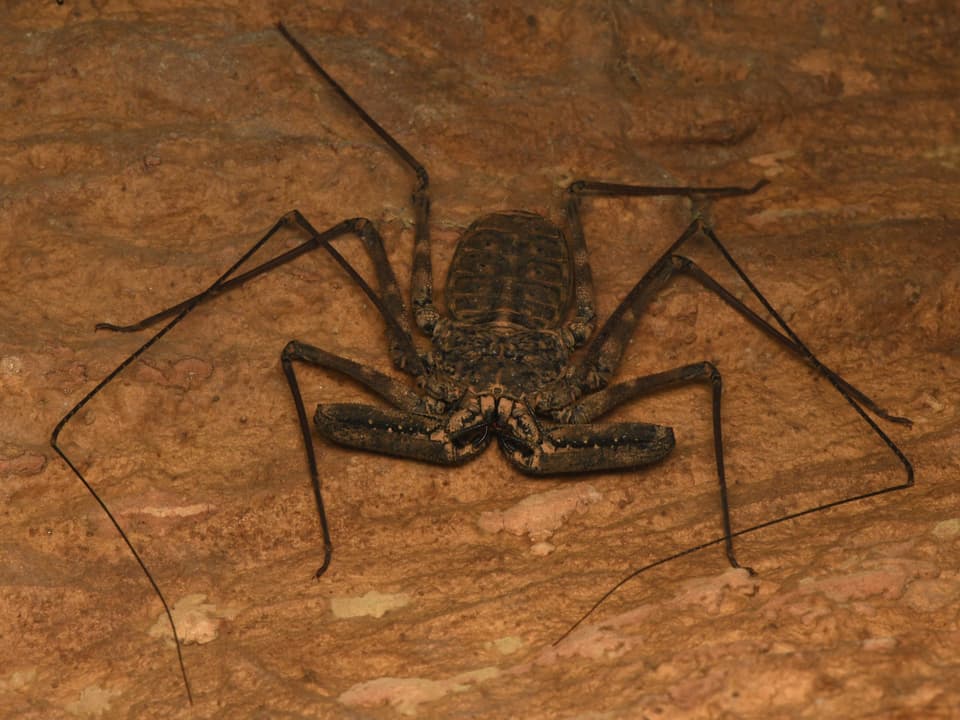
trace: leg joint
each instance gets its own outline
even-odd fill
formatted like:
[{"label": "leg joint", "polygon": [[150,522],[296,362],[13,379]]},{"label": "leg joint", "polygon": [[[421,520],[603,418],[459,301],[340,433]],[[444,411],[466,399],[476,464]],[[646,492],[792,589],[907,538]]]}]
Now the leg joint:
[{"label": "leg joint", "polygon": [[719,370],[711,361],[704,361],[686,366],[680,369],[680,379],[684,382],[709,380],[712,385],[719,387],[722,383],[722,378]]},{"label": "leg joint", "polygon": [[290,340],[281,352],[281,361],[287,361],[301,359],[303,354],[302,351],[302,346],[300,342],[296,340]]},{"label": "leg joint", "polygon": [[718,388],[722,386],[722,378],[719,370],[711,361],[704,361],[702,364],[709,377],[710,380],[713,385]]},{"label": "leg joint", "polygon": [[371,220],[363,217],[355,217],[345,221],[350,230],[366,241],[369,238],[370,234],[377,234],[376,228]]},{"label": "leg joint", "polygon": [[286,213],[281,217],[280,222],[287,224],[293,223],[302,225],[306,221],[304,216],[298,209],[294,208]]}]

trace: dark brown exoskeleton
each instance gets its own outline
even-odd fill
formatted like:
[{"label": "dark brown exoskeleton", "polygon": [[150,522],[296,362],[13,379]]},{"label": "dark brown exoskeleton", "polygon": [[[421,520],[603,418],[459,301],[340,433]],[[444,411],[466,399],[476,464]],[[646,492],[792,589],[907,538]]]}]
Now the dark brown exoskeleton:
[{"label": "dark brown exoskeleton", "polygon": [[[804,514],[907,487],[913,483],[912,465],[870,415],[906,425],[910,420],[889,414],[821,362],[809,350],[743,272],[709,226],[698,215],[634,286],[597,333],[590,265],[579,209],[584,196],[641,197],[672,195],[706,201],[755,193],[765,182],[746,188],[655,187],[577,180],[566,189],[564,228],[535,213],[517,211],[490,213],[472,223],[459,239],[446,283],[447,315],[434,306],[430,252],[428,174],[421,164],[358,105],[281,23],[277,28],[315,73],[326,82],[417,176],[412,196],[415,218],[411,301],[414,321],[433,347],[424,354],[416,347],[405,307],[379,232],[368,219],[351,218],[318,232],[298,210],[286,214],[206,291],[131,326],[97,325],[102,329],[134,332],[169,317],[174,318],[86,395],[55,427],[51,443],[103,507],[153,585],[173,626],[172,616],[159,588],[110,511],[58,446],[58,435],[69,419],[107,384],[199,304],[318,247],[327,251],[368,296],[385,321],[390,356],[395,366],[415,378],[416,389],[374,369],[300,341],[290,341],[280,356],[297,410],[324,540],[324,557],[318,576],[328,569],[332,548],[309,421],[293,365],[298,361],[346,375],[382,399],[389,407],[352,403],[319,405],[314,424],[322,437],[353,448],[452,466],[473,459],[496,438],[507,460],[521,472],[537,476],[631,468],[659,461],[674,448],[674,435],[670,427],[637,422],[602,422],[604,414],[641,396],[690,383],[707,383],[712,389],[713,437],[724,535],[639,569],[616,586],[649,567],[723,541],[731,565],[738,567],[732,537]],[[721,434],[721,375],[714,365],[706,361],[611,384],[624,350],[647,303],[675,275],[688,276],[716,294],[751,323],[813,367],[834,386],[903,464],[907,475],[905,482],[801,511],[734,532],[730,523]],[[690,238],[703,235],[715,246],[774,321],[768,322],[678,251]],[[241,265],[283,227],[297,228],[309,238],[300,245],[246,272],[236,274]],[[345,235],[358,235],[373,263],[378,289],[372,289],[330,243]],[[190,695],[182,658],[179,664]]]},{"label": "dark brown exoskeleton", "polygon": [[[411,397],[392,411],[356,404],[320,405],[314,418],[320,434],[343,445],[442,464],[460,464],[481,453],[496,436],[507,458],[523,472],[538,475],[633,467],[659,460],[673,448],[673,432],[667,427],[639,423],[593,424],[576,403],[578,397],[607,383],[598,365],[579,377],[570,371],[570,353],[591,336],[594,313],[585,256],[575,269],[564,233],[547,219],[532,213],[517,211],[490,214],[474,222],[459,239],[446,284],[448,317],[442,317],[427,301],[419,304],[418,323],[431,338],[433,351],[419,359],[424,396]],[[288,347],[287,357],[323,363],[324,357],[298,343]],[[581,301],[576,318],[563,323],[572,287],[576,287]],[[605,364],[614,369],[620,352],[620,343],[607,342]],[[622,324],[620,335],[632,328],[633,322]],[[397,365],[409,367],[404,357]]]}]

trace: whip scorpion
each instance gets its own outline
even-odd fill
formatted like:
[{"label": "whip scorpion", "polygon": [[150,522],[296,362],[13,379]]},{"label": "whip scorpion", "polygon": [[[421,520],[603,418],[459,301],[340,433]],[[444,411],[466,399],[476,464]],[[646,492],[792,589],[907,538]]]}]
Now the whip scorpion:
[{"label": "whip scorpion", "polygon": [[[366,451],[442,465],[470,462],[495,441],[504,457],[521,474],[546,477],[633,468],[662,460],[675,446],[671,427],[640,422],[610,422],[603,419],[608,412],[652,393],[695,383],[710,387],[713,441],[722,535],[632,572],[605,596],[641,571],[708,546],[723,543],[731,566],[740,567],[733,541],[736,536],[799,516],[911,486],[914,474],[909,461],[873,418],[909,425],[909,420],[889,414],[817,358],[764,297],[700,215],[672,242],[598,328],[587,239],[581,221],[581,204],[594,197],[627,198],[678,196],[704,202],[748,195],[762,188],[764,180],[749,187],[674,187],[577,180],[565,189],[562,225],[526,210],[492,212],[476,219],[460,236],[445,284],[445,310],[434,301],[430,240],[430,183],[426,168],[348,94],[281,23],[279,33],[326,87],[335,93],[415,177],[411,199],[414,218],[413,260],[408,311],[377,227],[366,218],[350,218],[318,231],[298,209],[283,215],[244,255],[203,292],[132,325],[98,324],[96,328],[130,333],[167,320],[165,325],[85,396],[56,426],[50,442],[108,515],[160,598],[176,639],[173,617],[158,585],[107,506],[58,445],[59,432],[80,409],[198,305],[318,248],[324,250],[363,291],[384,323],[388,354],[394,366],[410,378],[409,383],[302,341],[291,340],[279,355],[298,417],[323,539],[323,558],[317,576],[328,570],[334,548],[324,507],[322,483],[308,415],[297,381],[297,364],[345,375],[383,401],[379,404],[327,403],[318,405],[312,420],[317,433],[326,441]],[[646,306],[676,276],[688,277],[713,293],[762,333],[809,365],[837,390],[902,464],[907,474],[904,482],[792,513],[736,532],[731,525],[723,451],[720,371],[707,360],[640,377],[615,379],[622,355]],[[694,237],[704,238],[715,247],[771,319],[754,311],[680,251]],[[252,269],[240,272],[241,266],[283,227],[301,232],[303,243]],[[369,285],[333,245],[344,236],[358,236],[373,265],[376,281]],[[431,345],[427,352],[418,347],[411,321]],[[190,689],[178,639],[177,654],[188,698]]]}]

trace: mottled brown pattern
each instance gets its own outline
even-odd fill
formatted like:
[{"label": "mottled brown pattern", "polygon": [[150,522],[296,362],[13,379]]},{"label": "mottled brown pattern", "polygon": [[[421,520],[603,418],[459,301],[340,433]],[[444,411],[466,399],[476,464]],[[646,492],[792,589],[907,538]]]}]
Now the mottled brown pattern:
[{"label": "mottled brown pattern", "polygon": [[515,211],[508,213],[497,213],[474,221],[458,242],[456,252],[452,261],[445,290],[449,312],[455,318],[472,323],[506,323],[528,329],[557,328],[565,318],[571,283],[571,265],[566,241],[560,229],[542,217],[531,213]]}]

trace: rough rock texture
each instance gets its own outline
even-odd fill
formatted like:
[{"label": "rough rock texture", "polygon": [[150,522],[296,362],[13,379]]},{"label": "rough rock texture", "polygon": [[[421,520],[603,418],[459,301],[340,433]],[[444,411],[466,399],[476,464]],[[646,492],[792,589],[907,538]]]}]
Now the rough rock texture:
[{"label": "rough rock texture", "polygon": [[[953,2],[638,3],[364,2],[185,3],[177,0],[19,1],[0,10],[0,404],[0,696],[8,717],[492,718],[947,717],[960,707],[958,412],[960,325],[960,147],[958,109],[960,21]],[[665,184],[772,184],[753,197],[714,203],[710,217],[733,254],[820,357],[883,406],[915,420],[912,429],[881,423],[917,467],[916,487],[782,524],[738,539],[739,555],[758,575],[730,570],[717,545],[649,571],[627,584],[560,644],[551,645],[621,575],[719,534],[707,390],[693,387],[634,404],[617,415],[673,425],[679,445],[668,461],[644,471],[582,477],[580,485],[519,477],[494,450],[459,470],[438,468],[318,445],[336,551],[329,573],[313,581],[321,555],[316,515],[278,351],[296,337],[391,372],[377,313],[329,258],[318,252],[197,310],[70,421],[61,442],[130,535],[177,614],[196,705],[189,708],[157,597],[100,508],[46,443],[57,420],[146,337],[93,332],[94,322],[138,320],[207,286],[284,212],[299,207],[319,229],[355,215],[379,224],[405,289],[411,257],[410,173],[309,71],[272,26],[281,17],[337,77],[431,172],[439,285],[459,232],[481,213],[519,207],[558,217],[561,190],[574,177]],[[644,317],[618,376],[629,377],[703,359],[715,360],[725,377],[725,427],[734,524],[740,528],[904,479],[903,467],[832,387],[692,282],[667,287]],[[589,201],[585,217],[601,314],[606,315],[691,217],[688,202],[662,199]],[[366,397],[341,377],[303,372],[308,403]],[[747,291],[705,242],[688,251],[741,298]],[[355,240],[343,250],[369,273]],[[267,252],[293,246],[297,237],[285,233]]]}]

